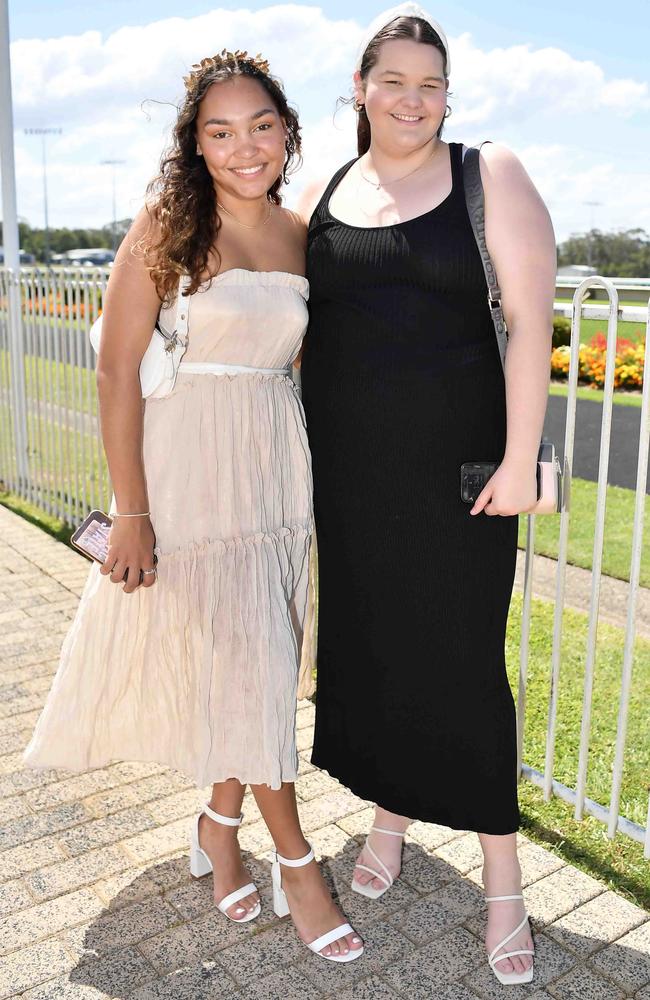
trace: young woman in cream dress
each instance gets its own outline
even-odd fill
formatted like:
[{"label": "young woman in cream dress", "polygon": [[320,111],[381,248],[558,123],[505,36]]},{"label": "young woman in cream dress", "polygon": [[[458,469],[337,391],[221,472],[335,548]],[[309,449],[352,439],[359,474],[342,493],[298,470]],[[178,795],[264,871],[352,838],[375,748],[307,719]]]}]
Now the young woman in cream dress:
[{"label": "young woman in cream dress", "polygon": [[[204,60],[188,75],[172,143],[141,212],[120,249],[107,289],[98,376],[102,432],[116,498],[107,563],[92,569],[50,693],[25,756],[28,766],[84,770],[122,759],[157,761],[188,773],[201,786],[212,783],[212,795],[192,830],[191,867],[197,877],[213,870],[215,901],[230,919],[246,922],[260,914],[259,895],[242,861],[236,836],[245,788],[249,783],[278,850],[272,871],[275,913],[291,915],[307,947],[333,961],[348,961],[361,955],[364,946],[332,900],[298,822],[294,786],[298,765],[295,735],[296,694],[308,692],[313,607],[309,571],[312,530],[312,482],[303,411],[289,372],[306,330],[305,228],[295,215],[280,207],[280,189],[300,145],[298,120],[265,62],[237,52]],[[184,279],[189,340],[172,393],[142,402],[137,370],[157,319],[172,332],[181,275]]]}]

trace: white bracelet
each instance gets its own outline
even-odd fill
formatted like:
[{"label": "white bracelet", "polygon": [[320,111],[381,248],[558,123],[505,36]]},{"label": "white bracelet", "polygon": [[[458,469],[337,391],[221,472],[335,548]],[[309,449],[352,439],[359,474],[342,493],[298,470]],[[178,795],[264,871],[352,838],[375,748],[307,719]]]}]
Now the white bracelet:
[{"label": "white bracelet", "polygon": [[117,513],[117,512],[112,515],[113,518],[120,517],[141,517],[150,516],[150,511],[142,513]]}]

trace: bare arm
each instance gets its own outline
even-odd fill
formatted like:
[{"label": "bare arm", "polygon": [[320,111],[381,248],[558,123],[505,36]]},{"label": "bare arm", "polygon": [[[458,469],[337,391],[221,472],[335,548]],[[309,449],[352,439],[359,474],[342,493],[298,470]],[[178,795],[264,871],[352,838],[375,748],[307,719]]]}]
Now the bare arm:
[{"label": "bare arm", "polygon": [[[97,379],[102,436],[114,490],[117,513],[141,513],[149,509],[142,455],[143,406],[139,376],[139,365],[149,343],[160,307],[160,300],[141,255],[134,246],[149,231],[149,215],[143,210],[137,217],[119,250],[108,284],[104,306],[101,346],[98,362]],[[150,569],[153,565],[154,536],[149,518],[117,518],[110,535],[109,556],[101,571],[105,575],[111,574],[112,582],[120,582],[128,570],[125,592],[130,592],[138,586],[142,569]],[[152,575],[143,577],[144,585],[150,586],[156,578]]]},{"label": "bare arm", "polygon": [[485,512],[503,514],[518,513],[532,507],[536,501],[535,484],[536,459],[543,427],[548,391],[556,267],[556,244],[549,214],[541,198],[517,157],[504,147],[489,144],[483,147],[480,158],[481,174],[485,191],[486,239],[500,283],[505,320],[510,334],[505,369],[507,412],[507,444],[501,468],[506,472],[494,476],[490,482],[500,490],[487,499],[478,509],[491,502],[493,507]]}]

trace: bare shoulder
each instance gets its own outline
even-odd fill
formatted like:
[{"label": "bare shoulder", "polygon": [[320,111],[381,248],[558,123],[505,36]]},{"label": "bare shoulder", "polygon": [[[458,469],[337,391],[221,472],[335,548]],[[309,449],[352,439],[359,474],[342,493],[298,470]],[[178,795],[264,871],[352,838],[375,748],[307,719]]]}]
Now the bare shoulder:
[{"label": "bare shoulder", "polygon": [[548,209],[521,161],[509,148],[496,143],[487,143],[481,149],[479,161],[485,196],[486,241],[496,265],[503,287],[512,287],[524,261],[528,261],[538,275],[547,274],[554,280],[555,270],[555,239]]},{"label": "bare shoulder", "polygon": [[302,190],[299,196],[297,208],[299,214],[307,226],[314,211],[325,191],[330,179],[321,177],[308,183]]},{"label": "bare shoulder", "polygon": [[128,303],[130,309],[136,308],[141,301],[151,308],[159,308],[160,300],[150,271],[155,262],[155,257],[150,248],[155,247],[159,239],[160,227],[155,214],[151,207],[145,206],[138,213],[134,219],[117,252],[108,283],[106,304],[110,313],[115,313],[115,298]]},{"label": "bare shoulder", "polygon": [[285,223],[302,236],[306,236],[307,228],[304,220],[301,216],[299,212],[286,208],[281,208],[280,210]]},{"label": "bare shoulder", "polygon": [[[306,250],[307,242],[307,227],[298,213],[290,209],[281,207],[279,210],[280,216],[280,231],[284,241],[303,257]],[[291,266],[289,270],[294,269]]]},{"label": "bare shoulder", "polygon": [[482,145],[480,152],[479,159],[481,175],[486,191],[505,191],[509,188],[517,190],[534,188],[532,182],[522,163],[515,153],[507,147],[498,143],[489,143]]},{"label": "bare shoulder", "polygon": [[155,245],[159,237],[160,229],[154,207],[145,205],[140,210],[135,217],[117,252],[113,270],[117,267],[142,264],[147,246]]}]

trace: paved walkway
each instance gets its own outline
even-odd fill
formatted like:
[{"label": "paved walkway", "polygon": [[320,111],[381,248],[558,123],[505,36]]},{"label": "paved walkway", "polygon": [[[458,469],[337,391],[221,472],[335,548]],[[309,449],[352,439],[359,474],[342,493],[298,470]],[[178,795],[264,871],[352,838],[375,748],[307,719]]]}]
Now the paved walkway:
[{"label": "paved walkway", "polygon": [[[602,576],[600,588],[599,621],[609,623],[624,629],[627,622],[627,610],[629,591],[629,583],[610,577]],[[590,608],[592,575],[591,571],[567,564],[565,584],[565,605],[588,614]],[[533,593],[535,597],[551,601],[555,601],[557,561],[541,556],[535,556],[533,570]],[[640,587],[637,600],[636,635],[650,640],[650,589]],[[523,589],[525,553],[518,549],[515,582],[515,589]]]},{"label": "paved walkway", "polygon": [[467,1000],[529,997],[533,1000],[650,1000],[650,915],[521,836],[521,861],[537,947],[536,979],[532,987],[501,988],[486,967],[482,943],[484,916],[480,883],[480,852],[476,835],[428,824],[414,823],[408,836],[402,878],[381,901],[370,902],[348,891],[353,861],[370,822],[371,808],[309,763],[314,706],[301,702],[298,716],[301,775],[297,784],[303,824],[345,912],[364,935],[367,953],[352,965],[336,966],[306,952],[288,921],[275,918],[270,907],[268,834],[249,795],[240,839],[265,901],[261,918],[239,928],[214,911],[209,879],[191,880],[187,860],[187,823],[203,797],[183,776],[154,764],[118,763],[80,775],[22,770],[20,758],[51,682],[61,639],[74,612],[87,571],[85,560],[0,506],[0,998],[21,997],[25,1000],[209,1000],[226,997],[238,1000],[390,1000]]}]

